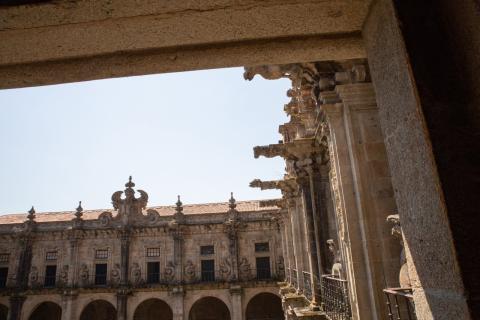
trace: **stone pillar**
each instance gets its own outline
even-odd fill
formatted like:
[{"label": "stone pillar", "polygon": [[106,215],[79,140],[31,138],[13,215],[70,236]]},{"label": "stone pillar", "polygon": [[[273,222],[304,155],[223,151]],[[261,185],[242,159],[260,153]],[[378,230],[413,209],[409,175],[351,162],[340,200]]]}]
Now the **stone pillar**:
[{"label": "stone pillar", "polygon": [[127,289],[121,289],[117,291],[117,320],[127,320],[127,302],[129,293]]},{"label": "stone pillar", "polygon": [[297,211],[296,200],[293,196],[287,199],[287,204],[289,209],[290,215],[290,221],[292,228],[293,251],[295,257],[296,275],[294,271],[293,277],[295,277],[297,281],[297,285],[296,287],[297,291],[302,291],[303,287],[302,270],[304,269],[303,262],[303,245],[300,234],[300,230],[299,223],[297,215]]},{"label": "stone pillar", "polygon": [[121,249],[121,259],[120,264],[121,272],[120,285],[121,289],[117,291],[117,320],[127,320],[127,307],[128,297],[129,293],[127,289],[128,285],[129,271],[129,257],[130,237],[130,233],[128,229],[120,231]]},{"label": "stone pillar", "polygon": [[61,319],[63,320],[67,320],[74,319],[75,312],[77,293],[71,290],[67,290],[63,292],[62,297],[62,310]]},{"label": "stone pillar", "polygon": [[479,69],[480,25],[478,17],[478,1],[472,0],[425,2],[401,1],[381,0],[373,2],[362,29],[373,83],[375,87],[381,125],[385,138],[385,142],[398,209],[406,244],[410,251],[409,264],[417,319],[480,319],[479,244],[478,165],[480,121],[478,115],[478,107],[480,100]]},{"label": "stone pillar", "polygon": [[173,297],[172,308],[173,316],[173,320],[184,320],[184,297],[185,293],[182,286],[175,286],[174,288],[173,286],[171,293],[170,293]]},{"label": "stone pillar", "polygon": [[297,179],[301,191],[303,206],[303,219],[306,232],[306,240],[304,250],[308,251],[308,263],[310,274],[310,286],[312,295],[311,300],[311,304],[314,308],[318,307],[319,300],[317,302],[318,295],[320,291],[318,285],[320,276],[317,253],[317,243],[315,233],[314,210],[311,191],[312,191],[309,177],[305,177]]},{"label": "stone pillar", "polygon": [[293,269],[297,269],[296,257],[295,253],[293,235],[291,212],[287,209],[286,213],[285,214],[285,223],[284,225],[285,229],[286,241],[287,251],[289,255],[290,266],[289,281],[291,284],[292,282],[294,277],[298,277],[296,276],[298,275],[294,274]]},{"label": "stone pillar", "polygon": [[75,287],[77,283],[77,271],[78,263],[77,259],[78,241],[74,235],[70,240],[69,255],[69,267],[70,265],[67,286],[69,287]]},{"label": "stone pillar", "polygon": [[10,307],[8,315],[8,320],[20,320],[22,317],[22,308],[24,303],[26,299],[26,296],[17,294],[13,294],[9,299],[10,303]]},{"label": "stone pillar", "polygon": [[232,300],[232,320],[243,320],[242,303],[242,290],[241,286],[237,285],[233,286],[231,286],[230,291],[231,296]]},{"label": "stone pillar", "polygon": [[290,269],[291,267],[289,251],[288,245],[287,230],[285,218],[285,214],[282,210],[280,213],[279,226],[280,238],[281,236],[282,255],[284,260],[285,274],[285,281],[290,281]]}]

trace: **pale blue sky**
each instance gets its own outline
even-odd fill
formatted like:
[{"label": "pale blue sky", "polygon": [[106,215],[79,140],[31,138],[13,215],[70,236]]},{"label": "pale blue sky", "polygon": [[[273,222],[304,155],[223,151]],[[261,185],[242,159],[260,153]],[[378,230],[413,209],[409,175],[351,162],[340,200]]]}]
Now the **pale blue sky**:
[{"label": "pale blue sky", "polygon": [[115,190],[123,190],[129,175],[133,175],[136,187],[150,193],[149,206],[175,204],[177,194],[181,194],[183,203],[197,203],[227,201],[232,190],[237,200],[273,198],[281,196],[278,191],[262,191],[250,188],[248,184],[253,178],[276,179],[283,177],[284,162],[280,159],[254,159],[252,148],[256,145],[275,143],[279,140],[278,126],[288,120],[282,106],[288,101],[285,93],[289,86],[289,80],[268,81],[258,76],[250,83],[243,79],[241,68],[233,68],[103,80],[61,85],[7,90],[0,90],[0,104],[2,115],[0,122],[1,169],[0,214],[26,212],[33,204],[38,212],[73,210],[81,199],[84,209],[111,208],[110,197]]}]

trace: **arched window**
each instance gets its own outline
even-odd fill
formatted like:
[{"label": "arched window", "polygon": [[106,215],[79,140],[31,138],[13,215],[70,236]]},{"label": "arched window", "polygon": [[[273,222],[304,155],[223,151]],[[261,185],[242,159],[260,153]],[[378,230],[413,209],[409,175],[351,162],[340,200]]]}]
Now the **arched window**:
[{"label": "arched window", "polygon": [[248,302],[246,310],[246,320],[284,320],[284,314],[282,308],[281,299],[277,295],[270,293],[260,293],[256,295]]},{"label": "arched window", "polygon": [[173,320],[173,314],[172,310],[169,305],[165,302],[159,299],[152,298],[147,300],[146,300],[139,304],[135,311],[134,315],[133,320]]},{"label": "arched window", "polygon": [[62,311],[61,307],[57,304],[52,302],[43,302],[37,306],[28,319],[31,320],[61,320]]},{"label": "arched window", "polygon": [[117,320],[116,310],[114,306],[110,302],[103,300],[96,300],[91,302],[85,307],[80,316],[80,320]]},{"label": "arched window", "polygon": [[230,314],[229,310],[227,306],[224,302],[217,298],[213,297],[204,297],[195,302],[190,310],[189,316],[189,320],[230,320]]}]

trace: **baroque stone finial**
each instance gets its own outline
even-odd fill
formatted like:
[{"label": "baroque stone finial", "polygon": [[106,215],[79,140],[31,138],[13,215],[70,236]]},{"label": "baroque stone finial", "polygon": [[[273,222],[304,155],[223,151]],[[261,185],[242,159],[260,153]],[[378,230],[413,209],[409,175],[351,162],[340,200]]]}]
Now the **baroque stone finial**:
[{"label": "baroque stone finial", "polygon": [[182,206],[183,204],[180,199],[180,195],[177,195],[178,199],[176,203],[176,214],[180,215],[183,214],[183,206]]},{"label": "baroque stone finial", "polygon": [[232,211],[233,210],[236,208],[236,201],[234,197],[233,196],[233,192],[231,192],[231,196],[229,200],[229,207]]},{"label": "baroque stone finial", "polygon": [[132,182],[132,177],[130,174],[129,179],[129,180],[125,185],[125,187],[130,188],[130,189],[134,187],[135,187],[135,183]]},{"label": "baroque stone finial", "polygon": [[34,221],[35,219],[35,213],[36,213],[33,205],[32,207],[28,212],[27,219],[30,221]]},{"label": "baroque stone finial", "polygon": [[77,208],[76,209],[75,215],[76,219],[81,219],[83,215],[83,209],[81,205],[81,201],[79,201],[79,204]]}]

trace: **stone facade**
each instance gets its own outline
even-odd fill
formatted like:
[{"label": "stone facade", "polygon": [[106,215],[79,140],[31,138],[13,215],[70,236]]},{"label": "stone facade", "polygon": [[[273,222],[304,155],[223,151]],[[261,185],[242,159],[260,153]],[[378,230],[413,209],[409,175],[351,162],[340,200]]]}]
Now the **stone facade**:
[{"label": "stone facade", "polygon": [[[36,214],[32,207],[26,219],[24,215],[8,215],[0,217],[0,266],[8,275],[0,290],[0,303],[3,309],[8,309],[8,319],[196,319],[212,316],[207,314],[212,307],[216,313],[223,308],[227,312],[220,317],[237,320],[246,319],[246,314],[258,304],[273,301],[269,312],[274,312],[277,300],[277,314],[281,312],[277,281],[284,278],[284,265],[278,219],[278,207],[256,201],[235,202],[233,195],[228,203],[189,205],[184,206],[179,198],[175,206],[147,208],[148,194],[141,190],[134,191],[134,184],[130,179],[124,191],[115,192],[112,196],[113,210],[84,212],[80,204],[75,212]],[[163,315],[159,318],[155,316],[155,311]],[[7,315],[1,313],[0,318],[4,319]]]}]

